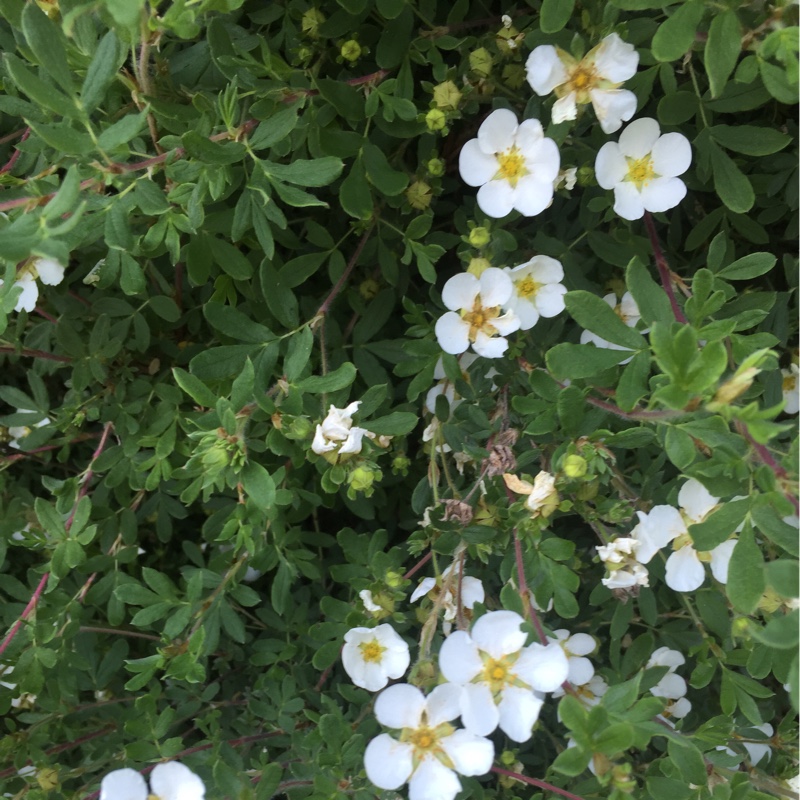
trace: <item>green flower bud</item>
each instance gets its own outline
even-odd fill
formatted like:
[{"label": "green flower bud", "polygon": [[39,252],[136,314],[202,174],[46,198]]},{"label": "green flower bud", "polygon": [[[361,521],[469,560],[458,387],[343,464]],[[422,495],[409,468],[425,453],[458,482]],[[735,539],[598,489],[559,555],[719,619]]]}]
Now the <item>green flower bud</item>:
[{"label": "green flower bud", "polygon": [[493,61],[490,52],[484,48],[480,48],[470,54],[469,59],[470,69],[481,77],[487,77],[491,74]]},{"label": "green flower bud", "polygon": [[392,466],[392,470],[393,474],[408,475],[408,470],[411,464],[411,460],[404,454],[399,454],[393,459]]},{"label": "green flower bud", "polygon": [[472,258],[466,271],[478,277],[488,268],[491,267],[491,262],[485,258],[480,257],[478,258]]},{"label": "green flower bud", "polygon": [[403,584],[404,580],[402,574],[398,572],[393,570],[389,570],[386,574],[385,579],[386,584],[391,588],[399,588]]},{"label": "green flower bud", "polygon": [[426,167],[429,174],[433,177],[441,177],[445,171],[445,165],[444,161],[438,158],[432,158],[427,162]]},{"label": "green flower bud", "polygon": [[487,228],[483,227],[476,227],[471,230],[468,238],[469,238],[469,244],[476,248],[482,248],[489,244],[491,237]]},{"label": "green flower bud", "polygon": [[378,293],[380,287],[377,281],[371,278],[367,278],[360,284],[358,289],[361,296],[366,300],[372,300]]},{"label": "green flower bud", "polygon": [[350,39],[342,44],[340,51],[342,58],[348,61],[353,62],[357,61],[362,53],[362,49],[358,42],[354,39]]},{"label": "green flower bud", "polygon": [[372,493],[373,484],[376,478],[380,479],[381,473],[366,466],[362,465],[355,468],[348,476],[348,484],[350,489],[354,492],[363,492],[369,497]]},{"label": "green flower bud", "polygon": [[306,417],[294,417],[288,426],[284,426],[282,430],[283,434],[289,439],[298,440],[302,440],[312,437],[315,428],[314,424]]},{"label": "green flower bud", "polygon": [[436,668],[432,660],[426,659],[417,662],[411,670],[408,680],[409,683],[423,689],[430,689],[434,687],[436,683]]},{"label": "green flower bud", "polygon": [[588,465],[586,460],[581,456],[573,454],[566,457],[563,466],[563,471],[566,476],[570,478],[578,478],[582,477],[586,474]]},{"label": "green flower bud", "polygon": [[325,17],[317,8],[311,8],[304,13],[301,22],[301,28],[304,33],[311,37],[316,38],[318,35],[319,26],[325,21]]},{"label": "green flower bud", "polygon": [[577,184],[583,187],[593,185],[595,182],[595,174],[594,170],[591,166],[585,165],[577,169]]},{"label": "green flower bud", "polygon": [[406,191],[406,198],[412,208],[419,210],[424,210],[428,208],[432,200],[431,187],[423,181],[418,180],[411,184]]},{"label": "green flower bud", "polygon": [[511,767],[515,764],[516,760],[516,754],[512,751],[506,750],[501,754],[500,759],[501,763],[507,768]]},{"label": "green flower bud", "polygon": [[58,772],[56,769],[47,767],[37,771],[36,776],[37,782],[43,791],[49,792],[55,789],[59,786],[59,781]]},{"label": "green flower bud", "polygon": [[428,128],[431,132],[442,131],[446,126],[447,118],[445,113],[437,108],[432,109],[426,114],[425,121]]},{"label": "green flower bud", "polygon": [[456,111],[463,95],[453,81],[448,80],[437,85],[433,91],[433,99],[437,108],[442,109]]},{"label": "green flower bud", "polygon": [[632,793],[636,787],[636,782],[632,775],[632,769],[630,764],[627,763],[619,765],[615,765],[611,771],[611,782],[615,788],[627,794]]}]

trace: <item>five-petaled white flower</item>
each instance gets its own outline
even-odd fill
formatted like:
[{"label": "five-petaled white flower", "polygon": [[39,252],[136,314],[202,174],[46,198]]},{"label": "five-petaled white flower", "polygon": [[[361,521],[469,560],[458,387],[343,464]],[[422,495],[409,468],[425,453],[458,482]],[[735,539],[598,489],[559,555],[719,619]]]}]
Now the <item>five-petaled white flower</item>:
[{"label": "five-petaled white flower", "polygon": [[691,147],[687,138],[679,133],[660,134],[660,127],[653,118],[640,118],[629,124],[620,135],[618,143],[608,142],[598,152],[595,165],[596,178],[601,188],[614,190],[615,198],[614,211],[625,219],[632,220],[640,219],[646,211],[661,212],[675,207],[686,195],[686,185],[678,177],[689,168],[692,158]]},{"label": "five-petaled white flower", "polygon": [[[22,292],[17,299],[14,310],[18,312],[23,310],[30,312],[35,309],[38,298],[39,289],[36,281],[37,277],[44,285],[57,285],[63,280],[65,269],[62,265],[51,259],[41,258],[30,261],[20,270],[13,285],[21,288]],[[4,283],[0,278],[0,286]]]},{"label": "five-petaled white flower", "polygon": [[426,698],[418,688],[407,684],[398,684],[387,689],[377,697],[374,708],[375,716],[382,725],[400,731],[399,739],[385,733],[370,741],[365,752],[365,767],[369,780],[381,789],[394,790],[408,782],[410,800],[452,800],[462,788],[456,772],[467,777],[488,773],[494,758],[494,746],[490,740],[448,724],[460,714],[460,688],[452,684],[444,684],[437,687]]},{"label": "five-petaled white flower", "polygon": [[615,32],[605,38],[580,61],[561,49],[550,45],[540,45],[533,50],[527,59],[526,68],[528,82],[538,95],[543,96],[554,90],[558,98],[552,110],[552,121],[558,123],[577,118],[577,105],[592,104],[603,131],[608,134],[617,131],[624,121],[631,119],[636,111],[637,99],[633,92],[618,88],[637,72],[639,57],[634,47],[620,38]]},{"label": "five-petaled white flower", "polygon": [[205,788],[201,779],[186,766],[178,762],[160,763],[154,768],[150,777],[150,792],[145,780],[139,772],[129,768],[114,771],[105,776],[101,783],[100,800],[204,800]]},{"label": "five-petaled white flower", "polygon": [[479,735],[489,735],[498,725],[513,741],[524,742],[530,738],[544,701],[536,692],[552,692],[563,684],[569,671],[567,657],[560,645],[555,643],[545,646],[535,643],[525,647],[527,634],[520,629],[524,619],[514,612],[503,610],[486,613],[475,623],[470,634],[464,631],[455,631],[441,645],[439,664],[442,674],[448,681],[463,686],[461,701],[461,717],[465,728]]},{"label": "five-petaled white flower", "polygon": [[342,659],[345,670],[355,685],[373,692],[384,688],[390,679],[402,677],[410,663],[409,645],[399,636],[389,624],[382,624],[374,628],[358,627],[349,630],[345,635]]},{"label": "five-petaled white flower", "polygon": [[561,282],[564,277],[563,267],[559,261],[548,256],[538,255],[522,265],[504,270],[513,282],[514,291],[506,306],[518,316],[521,330],[527,330],[533,327],[540,317],[554,317],[565,309],[564,296],[567,290]]},{"label": "five-petaled white flower", "polygon": [[578,686],[586,684],[591,680],[595,673],[594,667],[590,660],[585,657],[596,649],[597,643],[591,635],[584,633],[571,634],[567,629],[554,630],[555,640],[550,636],[550,640],[560,645],[568,659],[569,671],[567,681],[574,686]]},{"label": "five-petaled white flower", "polygon": [[461,273],[450,278],[443,287],[442,296],[443,303],[450,310],[437,320],[435,330],[439,344],[446,353],[455,354],[464,353],[471,345],[476,354],[489,358],[501,357],[509,345],[504,337],[520,328],[519,318],[511,311],[503,313],[502,306],[508,302],[513,292],[512,280],[501,270],[496,268],[488,268],[478,277],[470,273]]},{"label": "five-petaled white flower", "polygon": [[515,114],[508,109],[499,109],[492,112],[480,126],[477,138],[469,141],[462,148],[459,159],[459,168],[462,179],[470,186],[480,187],[476,199],[481,210],[490,217],[501,218],[515,210],[526,216],[535,216],[549,206],[553,197],[553,185],[559,171],[561,157],[554,141],[545,137],[541,123],[533,119],[519,123]]},{"label": "five-petaled white flower", "polygon": [[674,671],[679,667],[685,664],[685,658],[680,652],[666,647],[661,647],[654,651],[646,664],[646,668],[661,667],[667,667],[668,671],[650,691],[655,696],[671,700],[664,713],[668,718],[681,719],[687,715],[691,709],[691,702],[685,697],[687,690],[687,685],[685,680]]},{"label": "five-petaled white flower", "polygon": [[331,405],[328,414],[321,424],[317,425],[312,444],[312,451],[318,454],[330,453],[334,451],[339,455],[354,454],[360,453],[362,446],[362,441],[365,436],[371,439],[375,438],[375,434],[363,428],[353,426],[352,416],[357,410],[362,401],[355,401],[342,410]]},{"label": "five-petaled white flower", "polygon": [[703,485],[694,479],[689,479],[681,488],[678,496],[679,510],[671,506],[661,505],[653,507],[649,513],[637,512],[640,520],[630,535],[640,542],[636,552],[636,559],[643,564],[648,563],[657,551],[671,542],[674,551],[667,560],[665,578],[667,585],[677,591],[694,591],[701,586],[705,578],[703,563],[709,562],[713,576],[721,583],[727,583],[728,566],[736,539],[728,539],[710,551],[697,552],[687,526],[703,522],[718,506],[719,498],[713,497]]},{"label": "five-petaled white flower", "polygon": [[792,363],[789,369],[785,369],[781,370],[782,378],[782,391],[784,403],[784,413],[791,414],[797,414],[800,409],[800,368],[797,363]]}]

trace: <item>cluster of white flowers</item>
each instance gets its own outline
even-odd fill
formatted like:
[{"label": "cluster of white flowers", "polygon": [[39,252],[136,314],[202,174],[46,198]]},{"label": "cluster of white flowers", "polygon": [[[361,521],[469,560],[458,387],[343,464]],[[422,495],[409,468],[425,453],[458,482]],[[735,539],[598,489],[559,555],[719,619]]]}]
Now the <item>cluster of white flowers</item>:
[{"label": "cluster of white flowers", "polygon": [[[352,415],[357,411],[362,401],[354,401],[342,410],[331,405],[328,413],[323,422],[317,425],[311,447],[313,452],[335,459],[339,456],[356,454],[361,453],[363,438],[376,440],[376,434],[366,429],[353,425]],[[377,441],[380,446],[387,446],[391,437],[377,437]]]},{"label": "cluster of white flowers", "polygon": [[150,777],[150,789],[141,774],[135,770],[128,768],[113,771],[104,777],[101,783],[100,796],[99,800],[205,800],[205,787],[201,779],[186,766],[178,762],[169,762],[156,765]]},{"label": "cluster of white flowers", "polygon": [[[38,301],[39,289],[37,279],[46,285],[57,285],[61,283],[64,277],[65,269],[60,263],[48,258],[39,258],[30,261],[20,269],[12,286],[21,288],[22,292],[17,299],[14,310],[18,312],[23,310],[30,312],[34,310]],[[0,279],[0,286],[4,281]]]}]

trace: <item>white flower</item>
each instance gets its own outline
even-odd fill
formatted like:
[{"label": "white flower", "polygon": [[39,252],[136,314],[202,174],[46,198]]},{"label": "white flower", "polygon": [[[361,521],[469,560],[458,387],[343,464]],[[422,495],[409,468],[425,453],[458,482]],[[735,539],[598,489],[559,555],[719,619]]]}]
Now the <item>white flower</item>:
[{"label": "white flower", "polygon": [[559,505],[559,497],[555,485],[555,477],[549,473],[542,471],[537,474],[533,484],[523,480],[512,474],[508,473],[503,475],[507,488],[518,494],[528,495],[525,504],[535,518],[540,516],[545,518],[551,515]]},{"label": "white flower", "polygon": [[800,409],[800,384],[798,380],[800,376],[800,368],[797,363],[792,363],[789,369],[785,369],[781,370],[783,378],[782,385],[782,389],[784,404],[784,412],[788,414],[797,414]]},{"label": "white flower", "polygon": [[687,715],[691,709],[691,703],[685,698],[687,687],[685,680],[674,671],[679,667],[685,664],[685,658],[680,652],[666,647],[661,647],[654,651],[646,664],[646,668],[659,667],[667,667],[668,671],[650,691],[655,696],[672,700],[663,713],[667,716],[676,719],[681,719]]},{"label": "white flower", "polygon": [[533,327],[541,316],[547,318],[554,317],[565,309],[564,296],[567,290],[561,282],[565,276],[561,263],[551,257],[540,255],[532,258],[524,264],[513,268],[505,268],[505,273],[512,279],[514,292],[505,306],[516,314],[520,321],[520,330],[527,330]]},{"label": "white flower", "polygon": [[596,649],[597,644],[593,637],[584,633],[571,634],[567,629],[554,630],[555,640],[550,636],[550,640],[560,645],[568,659],[569,671],[567,681],[574,686],[580,686],[589,682],[595,674],[594,667],[589,659],[585,657]]},{"label": "white flower", "polygon": [[649,586],[649,575],[647,569],[636,560],[636,553],[641,545],[638,539],[619,537],[608,544],[597,547],[597,554],[604,563],[609,574],[602,581],[603,585],[612,590],[617,589],[630,589],[635,586]]},{"label": "white flower", "polygon": [[[36,281],[37,277],[44,285],[57,285],[63,280],[65,268],[53,259],[41,258],[28,262],[20,271],[13,285],[22,288],[22,293],[17,299],[14,310],[18,312],[22,310],[30,312],[35,309],[39,290]],[[4,283],[0,278],[0,287]]]},{"label": "white flower", "polygon": [[511,110],[499,109],[492,112],[480,126],[477,138],[469,141],[462,148],[459,159],[459,170],[462,178],[469,186],[478,187],[477,202],[482,211],[490,217],[501,218],[515,210],[526,216],[538,215],[551,203],[553,196],[553,184],[559,170],[560,156],[555,142],[544,135],[541,123],[537,120],[524,120],[521,124]]},{"label": "white flower", "polygon": [[150,777],[150,793],[144,778],[135,770],[128,768],[113,771],[104,777],[101,783],[100,800],[146,800],[155,796],[159,800],[203,800],[205,796],[205,788],[201,779],[183,764],[175,761],[156,765]]},{"label": "white flower", "polygon": [[448,724],[460,714],[460,689],[452,684],[444,684],[435,688],[427,698],[414,686],[400,684],[388,688],[377,697],[374,709],[376,717],[381,724],[401,731],[399,740],[385,733],[370,741],[366,749],[364,762],[368,778],[378,788],[394,791],[408,781],[409,787],[409,800],[452,800],[462,787],[456,773],[468,776],[482,775],[490,770],[494,757],[494,746],[490,740]]},{"label": "white flower", "polygon": [[528,634],[519,629],[524,619],[514,612],[503,610],[487,613],[476,622],[470,635],[463,631],[455,631],[441,645],[439,664],[442,674],[448,681],[463,686],[460,714],[465,728],[479,735],[488,735],[498,726],[513,740],[519,742],[528,741],[544,701],[535,692],[552,692],[566,680],[569,669],[566,655],[559,644],[524,646]]},{"label": "white flower", "polygon": [[[638,307],[630,292],[626,292],[618,303],[616,294],[612,293],[606,294],[603,299],[615,312],[628,327],[634,328],[641,318]],[[620,350],[630,350],[632,349],[607,341],[589,330],[583,330],[580,339],[581,344],[593,343],[597,348]],[[632,359],[629,358],[619,363],[626,364]]]},{"label": "white flower", "polygon": [[637,99],[633,93],[619,88],[623,82],[633,77],[637,70],[639,57],[634,47],[620,38],[615,32],[604,39],[579,62],[568,53],[551,45],[540,45],[533,50],[527,59],[526,68],[528,82],[538,95],[543,96],[554,90],[558,98],[552,110],[552,121],[558,123],[576,118],[578,105],[591,103],[604,133],[613,133],[621,127],[623,121],[631,119],[636,111]]},{"label": "white flower", "polygon": [[461,273],[450,278],[443,287],[442,300],[449,311],[437,320],[435,330],[439,344],[446,353],[455,354],[464,353],[471,345],[476,354],[489,358],[501,358],[509,345],[504,337],[519,329],[520,321],[512,311],[502,313],[502,306],[510,300],[513,290],[512,280],[501,270],[496,268],[488,268],[478,277],[469,273]]},{"label": "white flower", "polygon": [[661,212],[675,207],[686,195],[686,185],[677,176],[682,174],[689,168],[692,158],[691,147],[687,138],[678,132],[661,135],[658,123],[652,118],[642,118],[634,121],[621,133],[618,143],[608,142],[599,150],[595,164],[596,178],[601,188],[614,190],[615,196],[614,211],[624,219],[633,220],[640,219],[645,211]]},{"label": "white flower", "polygon": [[331,405],[327,416],[316,428],[315,435],[312,442],[312,450],[319,455],[335,451],[339,454],[355,454],[361,451],[363,436],[374,439],[375,434],[363,428],[353,426],[352,416],[357,410],[362,401],[355,401],[342,410]]},{"label": "white flower", "polygon": [[[447,377],[441,356],[435,364],[433,377],[437,383],[428,391],[423,409],[432,414],[435,413],[436,398],[440,395],[444,395],[448,401],[451,413],[462,399],[456,393],[453,383]],[[478,358],[477,354],[466,352],[459,358],[459,365],[463,379],[468,380],[468,369]],[[492,374],[497,374],[495,370],[490,370]]]},{"label": "white flower", "polygon": [[409,647],[390,625],[384,623],[374,628],[358,627],[349,630],[344,637],[345,643],[342,652],[342,659],[345,670],[355,685],[373,692],[378,691],[386,686],[389,680],[401,677],[408,668],[410,661]]},{"label": "white flower", "polygon": [[719,498],[714,497],[696,479],[689,479],[681,488],[678,497],[680,511],[670,506],[655,506],[649,513],[637,512],[640,521],[631,535],[640,542],[635,557],[642,564],[648,563],[658,550],[672,542],[674,551],[667,560],[665,578],[667,585],[677,591],[694,591],[701,586],[705,578],[703,563],[709,563],[714,578],[721,583],[727,583],[728,564],[737,540],[729,539],[710,551],[696,551],[687,527],[701,522],[717,508]]},{"label": "white flower", "polygon": [[[454,564],[442,572],[442,584],[448,587],[440,601],[444,611],[445,624],[443,626],[445,633],[449,633],[450,623],[457,617],[456,597],[458,592],[457,585],[458,576],[454,574]],[[464,609],[471,610],[476,603],[483,603],[485,599],[485,592],[481,581],[473,577],[464,575],[461,582],[461,604]],[[410,597],[410,602],[414,602],[431,593],[432,599],[437,599],[443,588],[434,577],[426,577],[419,584]]]}]

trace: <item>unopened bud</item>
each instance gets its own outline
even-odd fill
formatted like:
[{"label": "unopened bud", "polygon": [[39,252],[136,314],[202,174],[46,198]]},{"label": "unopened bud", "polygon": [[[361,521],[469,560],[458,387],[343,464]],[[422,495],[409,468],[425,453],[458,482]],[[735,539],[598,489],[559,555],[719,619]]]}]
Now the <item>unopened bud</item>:
[{"label": "unopened bud", "polygon": [[429,174],[433,177],[441,177],[445,171],[445,163],[442,159],[436,158],[432,158],[427,162],[426,167]]},{"label": "unopened bud", "polygon": [[408,681],[413,685],[423,689],[433,688],[436,682],[436,668],[431,659],[426,659],[417,662],[411,670]]},{"label": "unopened bud", "polygon": [[357,61],[362,53],[362,49],[358,42],[354,39],[350,39],[342,44],[340,51],[342,58],[348,61],[353,62]]},{"label": "unopened bud", "polygon": [[595,174],[594,169],[590,166],[586,165],[578,168],[576,175],[577,185],[584,187],[595,184]]},{"label": "unopened bud", "polygon": [[428,208],[432,200],[431,187],[426,183],[422,181],[416,181],[410,185],[406,191],[406,198],[412,208],[419,210],[424,210]]},{"label": "unopened bud", "polygon": [[469,243],[474,247],[479,249],[484,247],[489,244],[491,237],[487,228],[483,227],[475,227],[470,232],[469,237]]},{"label": "unopened bud", "polygon": [[378,293],[380,287],[377,281],[372,278],[366,278],[359,286],[359,294],[366,300],[372,300]]},{"label": "unopened bud", "polygon": [[470,53],[469,60],[470,69],[481,77],[487,77],[491,74],[492,68],[492,56],[486,48],[480,48]]},{"label": "unopened bud", "polygon": [[447,119],[446,115],[442,110],[435,108],[427,112],[425,119],[426,124],[428,129],[433,132],[442,130],[446,127]]},{"label": "unopened bud", "polygon": [[636,782],[632,775],[632,769],[630,764],[626,763],[625,764],[615,765],[611,771],[611,781],[614,787],[620,791],[629,794],[636,788]]},{"label": "unopened bud", "polygon": [[388,570],[385,576],[385,581],[387,585],[391,588],[399,588],[403,584],[404,580],[402,574],[398,572],[393,570]]},{"label": "unopened bud", "polygon": [[317,38],[319,27],[325,20],[325,16],[317,8],[309,8],[303,15],[301,22],[301,27],[302,31],[311,37]]},{"label": "unopened bud", "polygon": [[348,484],[349,488],[353,493],[362,492],[367,496],[371,495],[373,491],[373,484],[376,479],[380,480],[381,474],[380,470],[375,470],[363,465],[355,468],[348,476]]},{"label": "unopened bud", "polygon": [[411,460],[404,454],[401,454],[394,457],[392,464],[392,470],[393,474],[408,475],[408,470],[411,464]]},{"label": "unopened bud", "polygon": [[291,422],[282,432],[287,438],[295,440],[304,440],[312,437],[315,427],[314,425],[307,417],[295,417]]},{"label": "unopened bud", "polygon": [[491,266],[491,262],[485,258],[480,257],[471,259],[468,267],[467,272],[476,276],[476,277],[480,277],[483,272]]},{"label": "unopened bud", "polygon": [[582,477],[586,474],[588,466],[587,461],[579,455],[574,454],[566,457],[563,466],[563,471],[566,476],[570,478],[578,478]]},{"label": "unopened bud", "polygon": [[58,771],[53,768],[47,767],[37,771],[36,778],[37,782],[43,791],[49,792],[55,789],[59,786],[59,782]]},{"label": "unopened bud", "polygon": [[463,95],[453,81],[448,80],[437,85],[433,91],[433,99],[436,106],[441,109],[456,111]]}]

